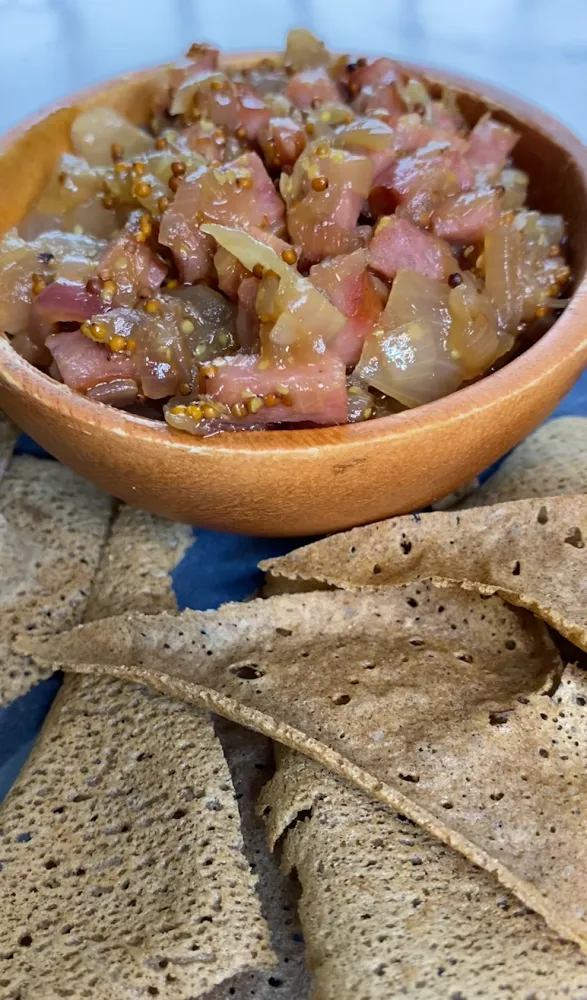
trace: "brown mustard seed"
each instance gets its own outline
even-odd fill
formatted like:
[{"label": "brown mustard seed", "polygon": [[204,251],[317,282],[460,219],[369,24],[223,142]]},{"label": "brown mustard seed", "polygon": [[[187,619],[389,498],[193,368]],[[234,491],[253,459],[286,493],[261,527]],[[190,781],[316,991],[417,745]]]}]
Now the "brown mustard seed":
[{"label": "brown mustard seed", "polygon": [[271,408],[277,405],[280,401],[274,393],[271,393],[264,396],[264,402],[265,406]]},{"label": "brown mustard seed", "polygon": [[94,294],[99,294],[102,287],[102,283],[98,277],[91,277],[86,283],[86,289],[89,293]]},{"label": "brown mustard seed", "polygon": [[262,264],[258,263],[254,265],[252,272],[254,276],[259,279],[262,279],[264,274],[264,268]]},{"label": "brown mustard seed", "polygon": [[186,172],[186,163],[183,161],[175,161],[171,163],[171,172],[175,177],[179,177],[183,176]]},{"label": "brown mustard seed", "polygon": [[187,383],[181,383],[178,387],[179,394],[184,395],[189,395],[191,391],[191,386]]},{"label": "brown mustard seed", "polygon": [[543,305],[537,307],[535,311],[535,317],[539,319],[545,318],[549,315],[550,311],[548,306]]},{"label": "brown mustard seed", "polygon": [[112,159],[114,163],[120,162],[122,159],[124,154],[124,150],[123,146],[118,143],[112,143],[110,149]]},{"label": "brown mustard seed", "polygon": [[328,181],[326,177],[322,176],[319,176],[312,179],[311,184],[312,189],[317,192],[324,192],[328,187]]},{"label": "brown mustard seed", "polygon": [[450,274],[448,278],[448,283],[451,288],[456,288],[462,284],[463,280],[459,272],[455,272]]},{"label": "brown mustard seed", "polygon": [[142,162],[136,161],[132,163],[131,169],[133,174],[137,176],[142,176],[145,172],[145,166]]},{"label": "brown mustard seed", "polygon": [[292,248],[286,248],[281,253],[281,257],[284,262],[290,265],[296,264],[297,260],[297,255],[296,251]]},{"label": "brown mustard seed", "polygon": [[169,180],[168,185],[169,189],[174,193],[177,192],[179,185],[179,179],[174,174]]},{"label": "brown mustard seed", "polygon": [[139,181],[134,184],[133,188],[133,192],[136,198],[145,198],[150,195],[152,190],[151,185],[147,182],[143,181]]},{"label": "brown mustard seed", "polygon": [[109,339],[108,344],[109,349],[114,352],[120,352],[126,349],[127,345],[126,338],[116,335]]},{"label": "brown mustard seed", "polygon": [[161,196],[158,200],[157,205],[159,210],[162,214],[166,211],[170,204],[169,199],[165,196]]},{"label": "brown mustard seed", "polygon": [[159,151],[165,150],[167,148],[168,144],[167,140],[163,137],[158,137],[155,142],[155,148]]},{"label": "brown mustard seed", "polygon": [[263,399],[257,396],[253,396],[247,400],[246,406],[250,414],[254,414],[258,412],[263,406]]}]

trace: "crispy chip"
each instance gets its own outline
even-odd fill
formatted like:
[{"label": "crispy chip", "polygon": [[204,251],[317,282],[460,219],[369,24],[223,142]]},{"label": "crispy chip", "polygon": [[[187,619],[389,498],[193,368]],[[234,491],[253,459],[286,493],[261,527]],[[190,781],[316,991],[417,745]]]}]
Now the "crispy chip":
[{"label": "crispy chip", "polygon": [[245,974],[230,984],[235,993],[227,995],[225,984],[206,1000],[229,1000],[229,996],[259,1000],[307,1000],[310,995],[309,975],[305,965],[303,941],[297,913],[298,883],[292,878],[281,873],[277,856],[269,853],[263,821],[255,814],[255,805],[262,787],[275,770],[272,743],[264,736],[215,716],[214,720],[215,730],[226,756],[239,806],[245,851],[254,872],[258,877],[257,889],[261,902],[262,911],[268,922],[272,945],[278,959],[276,967],[264,974],[258,972]]},{"label": "crispy chip", "polygon": [[274,576],[284,576],[290,579],[315,580],[344,588],[384,586],[422,579],[456,582],[485,594],[497,593],[511,603],[531,610],[576,645],[587,651],[587,496],[578,495],[525,500],[456,512],[438,512],[400,517],[335,535],[294,551],[287,556],[261,564]]},{"label": "crispy chip", "polygon": [[22,695],[51,671],[40,669],[10,650],[11,640],[18,631],[54,632],[69,628],[83,620],[89,592],[109,526],[113,501],[59,463],[22,455],[13,460],[0,486],[0,552],[2,559],[3,580],[0,595],[0,704],[5,704]]},{"label": "crispy chip", "polygon": [[587,493],[587,419],[583,417],[568,417],[549,421],[519,445],[503,463],[498,470],[483,486],[459,503],[460,507],[475,507],[521,499]]},{"label": "crispy chip", "polygon": [[[3,911],[0,926],[0,980],[43,1000],[66,996],[160,996],[172,1000],[201,996],[275,964],[255,890],[255,881],[246,862],[235,795],[222,747],[207,713],[107,677],[92,678],[69,675],[46,724],[39,743],[0,814],[3,837],[3,869],[0,879],[5,898],[23,899]],[[175,609],[170,574],[192,538],[190,529],[123,506],[115,522],[87,608],[87,615],[99,620],[114,604],[120,609]]]},{"label": "crispy chip", "polygon": [[0,977],[4,996],[54,1000],[64,997],[115,997],[120,1000],[157,995],[168,1000],[202,996],[216,984],[247,969],[273,965],[273,958],[255,892],[255,881],[244,858],[238,811],[228,768],[208,715],[194,708],[111,679],[85,677],[62,689],[25,770],[8,796],[0,814],[3,906],[0,922]]},{"label": "crispy chip", "polygon": [[482,867],[492,871],[528,905],[544,915],[554,929],[584,945],[587,939],[587,849],[581,805],[587,791],[587,771],[584,758],[587,690],[583,673],[570,669],[553,697],[548,695],[560,663],[543,626],[530,615],[492,599],[453,588],[440,591],[420,583],[408,588],[381,588],[357,595],[344,592],[297,594],[224,607],[220,612],[111,619],[100,629],[90,624],[60,636],[22,640],[22,647],[47,662],[78,671],[101,671],[148,682],[156,689],[193,701],[302,751],[406,815]]},{"label": "crispy chip", "polygon": [[1,410],[0,412],[0,480],[3,478],[10,463],[15,445],[19,435],[19,430]]},{"label": "crispy chip", "polygon": [[587,994],[587,960],[575,945],[559,940],[542,921],[488,875],[415,826],[405,815],[394,813],[296,752],[281,748],[276,775],[263,791],[259,805],[267,815],[272,842],[284,835],[283,863],[288,870],[295,868],[302,887],[300,911],[309,962],[313,970],[315,993],[323,1000],[384,1000],[410,994],[429,1000],[441,997],[530,997],[583,999]]}]

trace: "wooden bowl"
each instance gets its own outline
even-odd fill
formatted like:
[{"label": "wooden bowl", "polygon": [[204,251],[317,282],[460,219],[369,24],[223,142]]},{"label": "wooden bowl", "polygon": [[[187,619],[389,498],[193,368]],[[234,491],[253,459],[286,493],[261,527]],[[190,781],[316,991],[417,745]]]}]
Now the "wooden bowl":
[{"label": "wooden bowl", "polygon": [[[570,305],[541,341],[498,372],[439,401],[396,415],[357,425],[314,429],[226,433],[204,440],[171,430],[168,426],[95,403],[59,384],[19,357],[5,337],[0,337],[0,405],[14,421],[55,457],[115,496],[161,515],[205,527],[266,536],[295,536],[331,532],[419,508],[465,484],[527,435],[556,407],[587,363],[587,150],[563,125],[519,99],[453,75],[412,67],[432,84],[448,83],[460,90],[463,114],[473,123],[487,108],[521,132],[514,161],[531,176],[530,205],[561,214],[568,220],[576,287]],[[79,110],[96,105],[113,106],[136,122],[145,121],[157,69],[134,73],[83,92],[12,129],[0,142],[0,231],[17,224],[38,197],[59,154],[69,148],[69,128]],[[259,53],[229,58],[246,66]]]}]

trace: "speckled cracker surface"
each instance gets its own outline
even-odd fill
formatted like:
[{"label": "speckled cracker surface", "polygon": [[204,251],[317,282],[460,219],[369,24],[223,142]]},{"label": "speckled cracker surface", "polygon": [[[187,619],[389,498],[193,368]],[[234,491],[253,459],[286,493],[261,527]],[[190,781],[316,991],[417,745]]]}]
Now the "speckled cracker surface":
[{"label": "speckled cracker surface", "polygon": [[247,973],[219,987],[207,1000],[279,1000],[310,1000],[310,981],[305,962],[304,947],[297,911],[298,885],[292,875],[284,875],[280,870],[278,855],[269,853],[263,820],[254,812],[260,791],[274,771],[273,747],[271,741],[263,736],[216,716],[214,720],[215,732],[221,743],[229,766],[240,813],[245,853],[258,880],[257,889],[263,914],[267,920],[273,948],[278,960],[275,967],[265,972],[258,971]]},{"label": "speckled cracker surface", "polygon": [[[229,769],[208,713],[154,694],[145,688],[102,677],[68,676],[65,681],[32,756],[0,812],[1,890],[3,900],[12,900],[0,917],[0,996],[48,1000],[65,996],[85,998],[161,996],[170,1000],[209,995],[212,989],[275,963],[256,892],[256,882],[244,854],[239,814]],[[115,605],[123,611],[136,607],[153,611],[176,608],[169,574],[191,540],[191,530],[123,506],[117,516],[87,608],[87,615],[98,619]]]},{"label": "speckled cracker surface", "polygon": [[50,671],[39,669],[10,649],[12,638],[20,631],[53,632],[69,628],[83,620],[90,590],[108,530],[112,507],[111,499],[58,463],[21,455],[13,459],[0,484],[0,553],[2,564],[2,584],[0,588],[0,704],[6,704],[23,694]]},{"label": "speckled cracker surface", "polygon": [[108,672],[138,680],[211,709],[304,752],[406,815],[500,879],[562,934],[587,946],[587,862],[584,805],[587,795],[587,687],[582,672],[570,669],[551,698],[561,664],[543,625],[531,615],[491,598],[453,588],[439,590],[424,583],[405,588],[379,588],[363,593],[332,592],[287,595],[223,608],[218,612],[163,615],[149,622],[139,615],[112,619],[102,628],[86,625],[65,635],[30,640],[26,648],[46,662],[57,662],[67,669]]},{"label": "speckled cracker surface", "polygon": [[232,974],[274,961],[255,893],[255,881],[243,855],[238,809],[226,761],[208,715],[192,707],[104,678],[79,678],[60,692],[34,752],[0,812],[2,917],[0,924],[0,996],[50,1000],[65,996],[83,998],[160,996],[172,1000],[201,996]]},{"label": "speckled cracker surface", "polygon": [[283,866],[296,869],[303,890],[299,905],[309,963],[312,967],[316,995],[323,1000],[388,1000],[392,997],[418,997],[424,1000],[506,996],[544,1000],[583,1000],[587,994],[587,959],[575,945],[560,940],[545,924],[491,877],[414,825],[405,815],[387,809],[301,755],[283,748],[279,754],[277,774],[261,794],[260,807],[267,813],[272,841],[283,836]]},{"label": "speckled cracker surface", "polygon": [[271,574],[296,579],[316,579],[341,588],[376,587],[422,579],[449,580],[487,594],[498,593],[507,601],[531,610],[572,642],[587,650],[587,494],[523,500],[468,510],[403,516],[342,533],[301,548],[280,559],[262,564]]},{"label": "speckled cracker surface", "polygon": [[475,507],[526,498],[587,493],[587,417],[567,417],[552,420],[543,425],[518,446],[506,459],[497,471],[487,482],[458,505],[462,507]]},{"label": "speckled cracker surface", "polygon": [[0,481],[5,473],[11,460],[14,448],[19,435],[19,430],[1,410],[0,413]]},{"label": "speckled cracker surface", "polygon": [[177,607],[170,574],[179,563],[192,540],[192,532],[188,526],[159,518],[149,513],[123,505],[118,512],[93,585],[85,616],[86,621],[132,610],[153,613],[166,610],[175,611]]}]

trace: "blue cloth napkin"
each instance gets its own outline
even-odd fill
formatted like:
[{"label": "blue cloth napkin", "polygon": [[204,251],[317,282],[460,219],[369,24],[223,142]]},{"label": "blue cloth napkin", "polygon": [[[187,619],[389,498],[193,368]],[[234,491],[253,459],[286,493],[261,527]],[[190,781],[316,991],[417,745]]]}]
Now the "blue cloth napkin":
[{"label": "blue cloth napkin", "polygon": [[[261,575],[256,566],[261,559],[282,554],[304,543],[309,539],[269,539],[230,535],[218,532],[198,530],[198,543],[190,547],[173,574],[173,584],[180,609],[189,608],[202,610],[215,608],[228,601],[239,601],[251,596],[261,584]],[[0,800],[5,796],[26,758],[60,684],[60,678],[56,676],[39,684],[28,693],[0,711]],[[563,416],[587,416],[587,370],[573,389],[556,410],[551,419]],[[48,459],[47,454],[28,438],[24,437],[19,441],[17,452],[31,454]],[[500,462],[484,472],[483,479],[489,478]]]}]

